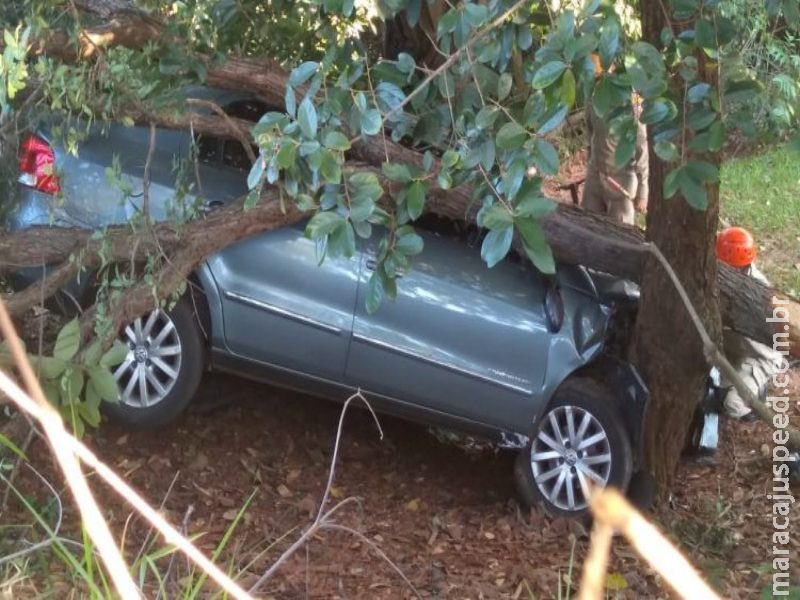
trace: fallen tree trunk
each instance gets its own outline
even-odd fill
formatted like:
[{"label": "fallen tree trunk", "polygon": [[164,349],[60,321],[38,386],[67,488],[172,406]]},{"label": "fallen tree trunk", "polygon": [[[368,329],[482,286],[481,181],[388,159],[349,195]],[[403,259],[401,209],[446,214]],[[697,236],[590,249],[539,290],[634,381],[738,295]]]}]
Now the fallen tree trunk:
[{"label": "fallen tree trunk", "polygon": [[[126,226],[109,229],[103,251],[111,262],[130,262],[153,252],[176,254],[183,248],[192,247],[191,259],[182,262],[173,260],[172,270],[188,273],[204,258],[226,245],[255,234],[294,222],[302,218],[302,213],[289,209],[287,214],[275,212],[270,191],[256,209],[244,213],[239,201],[215,212],[211,217],[191,223],[181,235],[170,224],[160,224],[148,232],[133,232]],[[644,267],[643,255],[620,247],[615,241],[644,244],[642,232],[599,215],[561,204],[557,211],[542,221],[558,261],[571,264],[581,264],[640,282]],[[754,339],[772,346],[774,333],[787,334],[792,356],[799,356],[800,303],[773,289],[721,263],[719,269],[721,312],[726,325]],[[90,266],[100,259],[101,241],[90,240],[91,230],[35,228],[24,232],[0,233],[0,273],[26,267],[39,267],[43,264],[59,265],[81,251],[85,265]],[[460,189],[447,192],[436,189],[428,200],[426,208],[432,213],[452,219],[471,221],[477,208],[468,208],[469,193]],[[773,298],[778,298],[777,306],[784,307],[789,322],[767,322],[773,314]],[[27,307],[22,303],[12,301],[12,310],[17,314]],[[147,306],[137,301],[136,306],[146,312]],[[32,304],[41,296],[31,292]]]}]

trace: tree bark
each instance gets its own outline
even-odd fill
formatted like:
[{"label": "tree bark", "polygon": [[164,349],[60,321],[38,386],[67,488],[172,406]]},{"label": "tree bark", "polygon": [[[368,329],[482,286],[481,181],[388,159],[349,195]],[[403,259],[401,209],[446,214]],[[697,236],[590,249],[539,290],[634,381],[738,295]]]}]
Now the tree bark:
[{"label": "tree bark", "polygon": [[[642,296],[631,347],[631,356],[650,388],[651,402],[647,417],[645,464],[662,489],[668,489],[673,479],[694,413],[704,391],[709,369],[701,341],[695,333],[673,285],[665,273],[649,260],[642,277]],[[699,211],[692,208],[680,194],[666,202],[663,197],[663,183],[670,166],[650,153],[650,199],[647,220],[647,238],[658,246],[677,274],[712,340],[720,341],[721,335],[717,284],[718,272],[714,243],[718,224],[719,184],[707,186],[709,201],[707,210]],[[657,45],[663,27],[671,27],[659,3],[640,2],[644,38]],[[703,56],[698,56],[700,77],[706,77]],[[673,87],[680,88],[683,84],[676,80]],[[678,95],[683,91],[675,88]]]}]

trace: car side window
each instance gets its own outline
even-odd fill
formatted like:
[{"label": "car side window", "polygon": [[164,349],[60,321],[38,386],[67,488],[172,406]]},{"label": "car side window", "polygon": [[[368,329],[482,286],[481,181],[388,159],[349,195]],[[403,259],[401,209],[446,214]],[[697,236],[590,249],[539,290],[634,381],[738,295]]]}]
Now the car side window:
[{"label": "car side window", "polygon": [[[238,140],[222,139],[210,136],[199,136],[197,140],[198,159],[204,163],[221,165],[245,172],[249,172],[251,165],[250,160],[244,147]],[[255,100],[238,100],[222,107],[226,114],[233,118],[246,120],[255,123],[269,108],[262,103]],[[257,148],[253,146],[254,152],[257,153]]]}]

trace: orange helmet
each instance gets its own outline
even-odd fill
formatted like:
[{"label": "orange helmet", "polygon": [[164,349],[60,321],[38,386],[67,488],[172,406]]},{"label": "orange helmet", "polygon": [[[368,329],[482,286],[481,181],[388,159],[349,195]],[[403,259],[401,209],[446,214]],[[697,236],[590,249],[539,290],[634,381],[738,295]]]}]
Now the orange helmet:
[{"label": "orange helmet", "polygon": [[734,267],[739,268],[750,266],[755,261],[757,252],[755,241],[751,233],[745,229],[740,227],[729,227],[718,233],[716,244],[716,251],[718,259]]}]

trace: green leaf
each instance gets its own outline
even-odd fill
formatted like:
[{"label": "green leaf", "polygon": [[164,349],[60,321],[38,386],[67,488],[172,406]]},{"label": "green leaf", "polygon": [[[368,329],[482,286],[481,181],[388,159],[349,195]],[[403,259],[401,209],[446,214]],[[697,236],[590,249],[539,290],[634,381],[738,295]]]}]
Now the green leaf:
[{"label": "green leaf", "polygon": [[376,135],[381,129],[382,123],[382,119],[380,111],[376,109],[368,109],[362,114],[360,124],[362,135]]},{"label": "green leaf", "polygon": [[556,175],[559,170],[559,166],[560,162],[558,153],[554,146],[546,140],[537,137],[535,146],[536,152],[534,156],[534,163],[541,173],[548,175]]},{"label": "green leaf", "polygon": [[100,366],[108,368],[119,365],[127,356],[129,352],[129,348],[125,344],[118,340],[116,340],[110,349],[100,358],[99,363]]},{"label": "green leaf", "polygon": [[302,132],[305,137],[311,139],[316,137],[318,123],[316,110],[313,104],[309,98],[305,98],[301,103],[298,109],[298,115],[297,120]]},{"label": "green leaf", "polygon": [[717,118],[717,114],[715,111],[703,108],[696,108],[689,111],[688,119],[687,121],[690,128],[695,131],[699,131],[704,129],[713,123]]},{"label": "green leaf", "polygon": [[293,139],[286,139],[282,144],[276,156],[276,160],[278,167],[285,170],[293,166],[295,164],[298,148]]},{"label": "green leaf", "polygon": [[342,256],[346,258],[351,258],[355,253],[355,237],[353,228],[350,222],[345,221],[329,235],[327,245],[327,250],[330,256],[335,257]]},{"label": "green leaf", "polygon": [[708,205],[707,193],[704,184],[700,183],[688,176],[682,176],[680,180],[680,188],[683,195],[689,205],[696,210],[705,211]]},{"label": "green leaf", "polygon": [[669,162],[677,161],[680,157],[679,152],[675,144],[669,141],[661,140],[663,141],[656,142],[653,147],[656,154],[660,159]]},{"label": "green leaf", "polygon": [[78,350],[80,345],[80,327],[78,319],[74,318],[63,327],[58,333],[53,353],[53,357],[64,361],[69,361],[74,357]]},{"label": "green leaf", "polygon": [[247,179],[247,183],[248,189],[253,190],[260,184],[265,169],[266,161],[262,157],[258,157],[251,167]]},{"label": "green leaf", "polygon": [[544,231],[539,223],[531,218],[524,218],[515,220],[516,226],[522,238],[524,248],[528,257],[540,272],[547,274],[551,274],[555,273],[555,263],[553,255],[546,238]]},{"label": "green leaf", "polygon": [[38,368],[42,377],[45,379],[55,379],[60,377],[66,369],[68,365],[67,361],[53,357],[42,357],[37,359],[32,360]]},{"label": "green leaf", "polygon": [[365,302],[368,314],[372,314],[376,312],[382,301],[385,293],[381,278],[378,273],[377,268],[372,274],[368,280],[366,297]]},{"label": "green leaf", "polygon": [[119,400],[119,391],[116,380],[108,369],[101,367],[88,369],[88,374],[91,382],[99,396],[104,400],[111,403],[117,403]]},{"label": "green leaf", "polygon": [[513,80],[511,74],[506,72],[501,75],[498,79],[497,91],[497,95],[498,101],[502,101],[507,98],[510,93],[512,88]]},{"label": "green leaf", "polygon": [[360,195],[358,196],[354,196],[351,202],[349,216],[352,221],[357,222],[366,221],[372,214],[375,208],[375,200],[365,195]]},{"label": "green leaf", "polygon": [[646,101],[641,115],[640,120],[645,125],[658,123],[665,120],[670,116],[671,110],[671,106],[669,102],[663,99],[660,98]]},{"label": "green leaf", "polygon": [[84,351],[82,359],[82,364],[86,366],[96,366],[100,360],[102,352],[102,344],[99,339],[92,342],[86,350]]},{"label": "green leaf", "polygon": [[511,247],[514,229],[510,224],[504,228],[492,230],[485,236],[481,249],[481,256],[490,269],[502,260],[507,254]]},{"label": "green leaf", "polygon": [[614,162],[617,168],[621,168],[628,164],[634,157],[636,149],[636,140],[634,136],[633,138],[625,136],[620,138],[618,141],[614,156]]},{"label": "green leaf", "polygon": [[289,85],[296,86],[303,84],[317,71],[318,65],[316,62],[308,61],[301,64],[291,72],[288,81]]},{"label": "green leaf", "polygon": [[527,130],[516,122],[509,122],[502,126],[498,132],[496,139],[496,143],[497,147],[506,150],[514,150],[522,146],[528,136]]},{"label": "green leaf", "polygon": [[520,201],[516,208],[515,212],[517,217],[530,217],[535,219],[539,219],[550,214],[555,211],[557,207],[557,203],[550,199],[540,195],[526,197]]},{"label": "green leaf", "polygon": [[701,102],[708,97],[711,87],[708,83],[702,82],[694,85],[687,90],[687,98],[690,103],[697,103]]},{"label": "green leaf", "polygon": [[714,26],[710,21],[704,18],[699,18],[695,25],[695,42],[697,46],[707,50],[716,50],[718,46],[716,38],[716,34]]},{"label": "green leaf", "polygon": [[614,59],[619,50],[620,40],[620,30],[618,22],[614,19],[607,19],[602,26],[598,47],[598,51],[603,68],[607,69]]},{"label": "green leaf", "polygon": [[349,190],[352,197],[357,197],[364,196],[377,203],[384,191],[376,174],[369,172],[358,172],[351,175],[348,179]]},{"label": "green leaf", "polygon": [[319,212],[311,218],[306,227],[305,232],[306,237],[315,240],[322,238],[332,232],[338,227],[342,225],[344,221],[344,217],[337,213],[332,211]]},{"label": "green leaf", "polygon": [[527,161],[522,157],[518,157],[509,165],[503,178],[503,190],[505,195],[508,200],[513,200],[520,188],[525,177],[527,169]]},{"label": "green leaf", "polygon": [[443,155],[441,159],[441,164],[443,168],[448,169],[452,168],[460,161],[460,157],[459,153],[453,150],[447,150]]},{"label": "green leaf", "polygon": [[78,370],[74,370],[67,376],[65,376],[66,381],[61,380],[65,396],[70,402],[75,402],[79,401],[84,382],[84,377],[82,372]]},{"label": "green leaf", "polygon": [[719,181],[719,171],[716,166],[706,161],[693,160],[686,163],[684,169],[687,174],[693,180],[704,183],[715,183]]},{"label": "green leaf", "polygon": [[495,106],[486,106],[480,110],[476,116],[475,122],[477,127],[480,129],[486,129],[492,126],[501,112],[499,108]]},{"label": "green leaf", "polygon": [[562,124],[568,112],[567,106],[563,104],[559,104],[547,112],[542,119],[542,123],[538,127],[537,132],[539,135],[543,135],[552,131]]},{"label": "green leaf", "polygon": [[679,188],[682,175],[682,168],[671,170],[665,177],[663,187],[663,194],[665,199],[670,199],[676,194]]},{"label": "green leaf", "polygon": [[562,79],[561,95],[561,99],[568,109],[574,106],[576,98],[576,79],[571,69],[566,70]]},{"label": "green leaf", "polygon": [[394,248],[398,252],[402,253],[403,255],[410,256],[415,255],[421,252],[423,248],[423,241],[422,237],[415,233],[411,232],[402,235],[397,238]]},{"label": "green leaf", "polygon": [[319,154],[320,161],[319,170],[322,177],[326,182],[336,184],[341,181],[342,174],[341,165],[335,152],[331,151],[324,151]]},{"label": "green leaf", "polygon": [[408,188],[406,199],[406,205],[409,216],[413,221],[420,217],[423,211],[426,197],[427,187],[427,183],[420,181],[414,181]]},{"label": "green leaf", "polygon": [[413,178],[410,170],[408,166],[395,163],[385,162],[382,165],[382,170],[384,174],[389,180],[402,183],[406,183],[412,181]]},{"label": "green leaf", "polygon": [[486,208],[481,211],[481,225],[491,230],[503,229],[512,225],[513,223],[513,217],[510,212],[501,205],[496,203]]},{"label": "green leaf", "polygon": [[567,68],[566,64],[559,60],[552,61],[544,65],[535,72],[531,85],[535,89],[543,89],[547,87],[557,80]]},{"label": "green leaf", "polygon": [[329,149],[341,151],[345,151],[350,149],[351,145],[347,137],[339,131],[331,131],[326,133],[323,140],[323,145]]},{"label": "green leaf", "polygon": [[98,408],[87,403],[80,403],[78,406],[78,412],[81,418],[89,425],[95,428],[99,426],[101,420],[101,416]]},{"label": "green leaf", "polygon": [[725,140],[725,125],[720,121],[715,121],[710,127],[708,132],[709,136],[708,150],[712,152],[719,152],[723,147]]},{"label": "green leaf", "polygon": [[414,58],[409,54],[404,52],[398,53],[397,62],[397,69],[404,74],[413,75],[416,68],[416,64]]},{"label": "green leaf", "polygon": [[751,100],[764,90],[764,85],[756,79],[746,79],[738,81],[730,81],[725,83],[724,94],[725,101],[729,103],[742,102],[746,102]]}]

